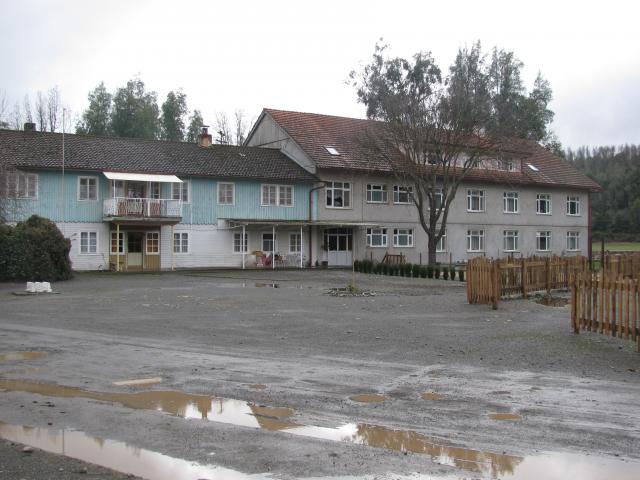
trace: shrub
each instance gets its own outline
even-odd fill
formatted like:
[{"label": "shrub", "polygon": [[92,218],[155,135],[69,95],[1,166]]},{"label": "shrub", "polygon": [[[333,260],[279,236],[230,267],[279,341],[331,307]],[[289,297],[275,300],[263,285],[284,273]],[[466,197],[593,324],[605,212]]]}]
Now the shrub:
[{"label": "shrub", "polygon": [[435,265],[434,268],[434,278],[439,280],[441,272],[440,267],[439,265]]},{"label": "shrub", "polygon": [[448,280],[449,278],[449,269],[448,267],[444,267],[442,270],[442,275],[444,280]]},{"label": "shrub", "polygon": [[359,260],[355,260],[353,264],[353,267],[354,271],[359,272],[361,271],[361,263]]},{"label": "shrub", "polygon": [[0,224],[0,280],[60,281],[71,278],[71,262],[69,258],[70,241],[65,238],[52,221],[39,216],[33,215],[27,221],[18,223],[15,227]]},{"label": "shrub", "polygon": [[434,276],[434,269],[432,265],[428,265],[426,268],[427,276],[427,278],[432,279]]},{"label": "shrub", "polygon": [[420,266],[419,271],[420,277],[423,278],[427,278],[427,270],[428,270],[426,266]]},{"label": "shrub", "polygon": [[455,280],[456,270],[455,266],[451,265],[450,264],[449,271],[449,277],[451,280]]},{"label": "shrub", "polygon": [[459,281],[464,282],[465,278],[465,272],[464,270],[460,270],[459,269],[458,274]]}]

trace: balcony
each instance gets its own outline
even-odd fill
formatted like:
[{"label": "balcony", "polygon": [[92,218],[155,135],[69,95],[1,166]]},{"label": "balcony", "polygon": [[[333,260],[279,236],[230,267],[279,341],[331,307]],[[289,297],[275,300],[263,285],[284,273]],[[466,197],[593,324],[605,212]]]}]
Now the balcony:
[{"label": "balcony", "polygon": [[125,221],[135,221],[147,223],[153,222],[164,223],[180,223],[182,216],[182,204],[181,200],[163,199],[139,198],[130,198],[118,197],[105,200],[103,204],[103,216],[105,220],[110,221],[114,220]]}]

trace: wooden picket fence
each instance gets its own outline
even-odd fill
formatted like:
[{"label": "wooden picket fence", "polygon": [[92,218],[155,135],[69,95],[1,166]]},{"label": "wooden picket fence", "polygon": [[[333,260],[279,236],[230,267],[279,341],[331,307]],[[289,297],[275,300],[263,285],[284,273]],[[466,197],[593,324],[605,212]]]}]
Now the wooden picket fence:
[{"label": "wooden picket fence", "polygon": [[636,278],[640,278],[640,252],[611,253],[607,252],[606,251],[603,262],[601,259],[601,270],[611,275]]},{"label": "wooden picket fence", "polygon": [[571,325],[576,334],[583,330],[623,338],[627,340],[637,341],[637,349],[640,353],[640,293],[638,277],[625,276],[605,271],[600,273],[585,272],[575,276],[572,286],[571,317]]},{"label": "wooden picket fence", "polygon": [[530,293],[560,289],[569,289],[576,273],[588,270],[588,261],[586,257],[579,256],[571,257],[561,257],[554,256],[548,257],[489,259],[485,257],[478,257],[470,260],[467,265],[467,295],[469,303],[478,303],[491,304],[493,308],[497,309],[500,299],[507,296],[522,295],[525,299]]}]

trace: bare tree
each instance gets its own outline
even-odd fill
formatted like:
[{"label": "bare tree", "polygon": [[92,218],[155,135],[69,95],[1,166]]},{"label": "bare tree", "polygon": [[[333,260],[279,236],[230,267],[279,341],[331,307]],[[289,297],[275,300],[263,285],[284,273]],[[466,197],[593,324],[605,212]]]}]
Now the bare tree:
[{"label": "bare tree", "polygon": [[25,122],[33,122],[33,119],[31,107],[31,103],[30,98],[28,94],[27,93],[24,97],[23,102],[24,118]]},{"label": "bare tree", "polygon": [[38,126],[39,131],[43,132],[47,130],[48,121],[47,110],[47,102],[42,92],[38,91],[36,96],[35,107],[35,115]]},{"label": "bare tree", "polygon": [[16,102],[12,111],[11,116],[11,126],[16,130],[21,130],[23,127],[23,121],[24,119],[21,106],[18,102]]},{"label": "bare tree", "polygon": [[226,113],[221,112],[216,115],[216,128],[217,134],[216,143],[221,144],[228,145],[232,144],[233,139]]},{"label": "bare tree", "polygon": [[244,111],[241,109],[236,110],[234,115],[235,117],[235,145],[242,146],[246,140],[247,128],[247,124]]},{"label": "bare tree", "polygon": [[9,128],[10,124],[7,115],[8,107],[8,103],[7,96],[5,91],[0,91],[0,128]]},{"label": "bare tree", "polygon": [[49,126],[49,130],[53,132],[57,131],[59,120],[60,122],[61,108],[61,103],[60,92],[57,85],[48,91],[47,106],[47,114]]}]

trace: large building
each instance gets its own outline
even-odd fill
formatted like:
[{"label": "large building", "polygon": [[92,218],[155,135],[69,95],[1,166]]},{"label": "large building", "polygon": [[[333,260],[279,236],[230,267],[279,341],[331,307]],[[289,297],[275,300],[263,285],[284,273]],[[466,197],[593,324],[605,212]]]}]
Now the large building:
[{"label": "large building", "polygon": [[16,222],[35,214],[51,219],[72,243],[70,255],[74,270],[96,270],[109,269],[128,271],[199,267],[281,266],[302,266],[305,262],[307,225],[313,220],[309,202],[311,189],[318,179],[278,150],[212,145],[210,136],[204,131],[199,144],[38,132],[0,130],[0,171],[4,172],[0,197],[8,222]]},{"label": "large building", "polygon": [[[417,210],[410,197],[411,185],[403,184],[392,172],[386,160],[375,155],[362,139],[375,129],[372,121],[317,114],[264,109],[248,137],[247,145],[275,149],[283,152],[324,183],[317,204],[317,223],[312,227],[311,260],[327,261],[331,265],[349,265],[353,259],[372,258],[380,261],[386,253],[403,253],[409,262],[427,261],[427,237],[418,220]],[[479,255],[498,257],[510,255],[587,254],[590,244],[590,195],[601,187],[561,158],[534,142],[513,140],[508,162],[486,162],[470,172],[459,189],[451,207],[444,237],[438,246],[437,261],[464,261]]]}]

